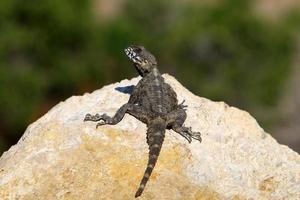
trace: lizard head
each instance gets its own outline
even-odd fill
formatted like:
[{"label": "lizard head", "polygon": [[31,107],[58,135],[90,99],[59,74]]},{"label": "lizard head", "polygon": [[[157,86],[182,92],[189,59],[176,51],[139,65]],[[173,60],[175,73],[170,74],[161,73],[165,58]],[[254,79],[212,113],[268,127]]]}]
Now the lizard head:
[{"label": "lizard head", "polygon": [[126,54],[133,63],[137,70],[139,74],[143,77],[145,76],[152,71],[152,69],[156,67],[157,65],[157,63],[155,57],[148,51],[142,46],[138,46],[132,45],[125,49],[125,52]]}]

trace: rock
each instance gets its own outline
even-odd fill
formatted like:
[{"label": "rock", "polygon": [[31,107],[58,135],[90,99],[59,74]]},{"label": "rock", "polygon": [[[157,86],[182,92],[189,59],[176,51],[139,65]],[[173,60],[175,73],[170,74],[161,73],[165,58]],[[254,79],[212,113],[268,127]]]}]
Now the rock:
[{"label": "rock", "polygon": [[[148,147],[146,143],[146,125],[127,114],[120,123],[114,126],[102,126],[96,129],[96,123],[82,121],[86,113],[107,113],[113,115],[119,107],[128,100],[130,89],[138,82],[139,78],[135,78],[107,86],[90,94],[72,97],[54,107],[45,115],[29,126],[19,142],[2,155],[0,162],[0,199],[38,200],[53,199],[87,200],[94,199],[133,199],[146,165],[148,157]],[[164,145],[157,164],[144,192],[140,199],[300,199],[300,156],[286,146],[278,144],[270,135],[266,133],[248,113],[227,105],[222,102],[213,102],[207,99],[195,96],[169,75],[164,75],[165,79],[177,91],[179,103],[185,98],[188,107],[186,125],[192,127],[194,131],[201,131],[203,142],[194,141],[190,144],[181,136],[172,131],[167,131]]]}]

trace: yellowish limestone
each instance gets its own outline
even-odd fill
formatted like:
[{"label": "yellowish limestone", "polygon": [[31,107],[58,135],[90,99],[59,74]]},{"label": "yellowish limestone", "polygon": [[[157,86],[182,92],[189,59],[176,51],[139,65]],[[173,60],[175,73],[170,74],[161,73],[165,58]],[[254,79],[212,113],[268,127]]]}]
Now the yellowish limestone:
[{"label": "yellowish limestone", "polygon": [[[19,142],[8,151],[4,153],[0,159],[0,199],[7,200],[53,200],[87,200],[112,199],[120,200],[135,199],[134,195],[142,177],[148,160],[148,147],[146,141],[146,126],[131,116],[126,115],[120,123],[114,126],[103,126],[96,128],[96,123],[82,121],[86,113],[106,113],[113,115],[120,106],[128,100],[129,95],[115,90],[116,87],[125,87],[135,84],[140,79],[136,78],[130,81],[125,80],[120,83],[107,86],[90,94],[70,98],[56,106],[40,119],[30,125]],[[157,163],[143,194],[139,199],[206,200],[232,199],[236,200],[253,199],[300,199],[300,156],[287,147],[279,144],[268,134],[263,131],[257,123],[248,113],[220,102],[214,102],[194,95],[180,85],[172,76],[164,75],[166,81],[174,87],[180,103],[184,98],[188,107],[186,124],[196,131],[201,131],[203,142],[194,141],[190,144],[178,134],[172,131],[167,131],[165,141]]]}]

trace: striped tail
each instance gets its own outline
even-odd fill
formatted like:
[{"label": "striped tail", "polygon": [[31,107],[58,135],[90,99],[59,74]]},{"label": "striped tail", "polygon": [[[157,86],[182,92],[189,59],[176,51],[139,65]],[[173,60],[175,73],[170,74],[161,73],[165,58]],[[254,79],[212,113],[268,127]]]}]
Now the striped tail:
[{"label": "striped tail", "polygon": [[165,134],[165,127],[166,129],[165,121],[160,118],[157,118],[150,123],[148,127],[147,134],[147,142],[149,146],[149,157],[147,167],[145,171],[139,187],[135,195],[135,197],[137,197],[141,195],[147,183],[155,165],[157,161],[163,142]]}]

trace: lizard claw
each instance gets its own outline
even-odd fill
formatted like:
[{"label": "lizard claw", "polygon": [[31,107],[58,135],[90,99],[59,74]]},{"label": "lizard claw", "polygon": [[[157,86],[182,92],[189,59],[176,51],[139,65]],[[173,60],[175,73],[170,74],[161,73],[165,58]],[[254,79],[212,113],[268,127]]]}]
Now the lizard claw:
[{"label": "lizard claw", "polygon": [[89,121],[91,119],[92,115],[90,114],[86,114],[85,119],[84,117],[84,121]]},{"label": "lizard claw", "polygon": [[99,114],[92,115],[90,114],[86,114],[85,119],[84,117],[84,121],[95,121],[93,122],[99,121],[103,119],[103,116],[106,117],[103,115],[100,116]]},{"label": "lizard claw", "polygon": [[84,121],[93,121],[95,122],[100,121],[96,126],[97,129],[99,125],[100,126],[107,124],[108,121],[109,123],[110,117],[108,115],[104,114],[101,115],[97,114],[94,115],[88,114],[87,113],[84,119]]},{"label": "lizard claw", "polygon": [[189,141],[187,142],[191,143],[192,141],[192,140],[191,136],[185,138]]},{"label": "lizard claw", "polygon": [[102,122],[97,123],[96,128],[97,130],[98,127],[106,124],[104,121],[100,121]]},{"label": "lizard claw", "polygon": [[112,120],[108,115],[104,114],[101,115],[97,114],[93,115],[89,114],[85,114],[87,115],[85,116],[84,121],[91,121],[96,122],[101,121],[96,125],[96,129],[99,126],[107,124],[110,124]]},{"label": "lizard claw", "polygon": [[185,100],[184,100],[177,106],[181,109],[183,109],[189,106],[185,105],[184,104]]},{"label": "lizard claw", "polygon": [[190,136],[194,139],[197,140],[201,143],[202,142],[201,133],[199,132],[192,132],[194,133]]},{"label": "lizard claw", "polygon": [[106,124],[110,124],[108,123],[112,120],[111,119],[107,114],[104,114],[100,115],[102,116],[98,115],[98,120],[96,120],[101,122],[97,123],[96,128],[98,128],[98,127]]},{"label": "lizard claw", "polygon": [[178,133],[182,136],[190,143],[192,142],[192,138],[190,134],[182,133]]}]

